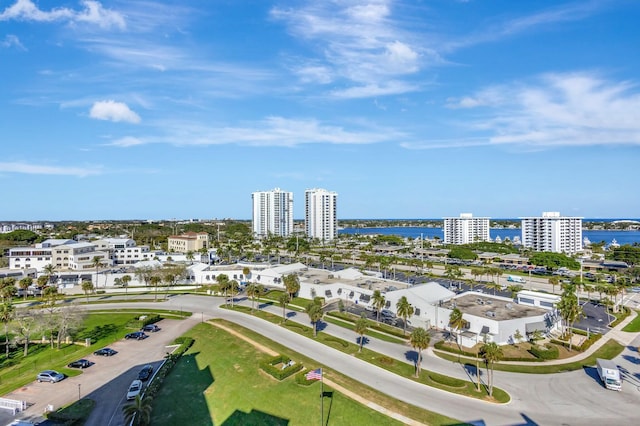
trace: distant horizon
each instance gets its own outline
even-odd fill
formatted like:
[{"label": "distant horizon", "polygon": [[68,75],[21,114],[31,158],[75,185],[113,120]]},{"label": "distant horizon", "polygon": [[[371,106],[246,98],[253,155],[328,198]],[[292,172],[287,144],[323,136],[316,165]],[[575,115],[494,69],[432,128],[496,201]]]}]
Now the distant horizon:
[{"label": "distant horizon", "polygon": [[[68,222],[169,222],[186,222],[193,221],[193,223],[212,221],[223,221],[227,220],[236,221],[250,221],[253,219],[233,218],[230,217],[226,218],[195,218],[181,219],[177,218],[165,219],[72,219],[42,219],[32,220],[28,219],[16,220],[10,220],[0,219],[0,223],[23,223]],[[424,218],[337,218],[338,222],[343,221],[441,221],[446,217],[453,217],[451,216],[442,216],[444,217]],[[616,217],[609,218],[603,217],[595,217],[591,218],[583,217],[582,221],[601,221],[606,222],[621,221],[640,222],[640,218]],[[490,220],[501,221],[516,221],[526,216],[512,217],[500,217],[474,216],[475,218],[486,217]],[[300,222],[306,220],[303,218],[294,218],[294,221]],[[563,217],[576,217],[574,216],[560,216]],[[541,216],[532,216],[534,217],[542,217]]]}]

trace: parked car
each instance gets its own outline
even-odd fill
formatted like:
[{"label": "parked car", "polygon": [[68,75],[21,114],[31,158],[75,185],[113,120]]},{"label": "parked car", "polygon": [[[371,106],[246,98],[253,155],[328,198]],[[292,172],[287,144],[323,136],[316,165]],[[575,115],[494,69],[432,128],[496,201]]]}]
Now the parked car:
[{"label": "parked car", "polygon": [[391,311],[387,309],[382,309],[381,312],[382,317],[387,318],[395,318],[396,314]]},{"label": "parked car", "polygon": [[147,324],[149,325],[145,325],[141,330],[141,331],[146,332],[157,332],[161,330],[162,329],[155,324]]},{"label": "parked car", "polygon": [[137,332],[132,332],[125,335],[125,339],[129,339],[142,340],[148,337],[148,335],[141,331],[135,331]]},{"label": "parked car", "polygon": [[135,379],[131,384],[128,389],[126,398],[128,399],[126,400],[132,400],[136,398],[141,392],[143,387],[143,384],[141,380]]},{"label": "parked car", "polygon": [[78,368],[83,369],[91,366],[92,364],[89,360],[85,359],[79,359],[68,364],[67,367],[72,368]]},{"label": "parked car", "polygon": [[114,350],[110,348],[106,347],[98,350],[94,352],[94,355],[101,356],[111,356],[117,354],[117,351]]},{"label": "parked car", "polygon": [[145,365],[140,371],[138,375],[138,379],[142,381],[147,381],[151,376],[153,372],[153,366],[151,365]]},{"label": "parked car", "polygon": [[65,377],[64,375],[54,370],[44,370],[38,374],[36,378],[38,382],[48,382],[55,383],[60,381],[64,379]]}]

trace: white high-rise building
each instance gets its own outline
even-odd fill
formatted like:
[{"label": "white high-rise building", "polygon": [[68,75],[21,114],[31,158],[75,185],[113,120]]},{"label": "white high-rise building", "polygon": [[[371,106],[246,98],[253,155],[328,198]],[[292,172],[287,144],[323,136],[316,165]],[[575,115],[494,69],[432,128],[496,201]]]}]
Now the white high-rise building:
[{"label": "white high-rise building", "polygon": [[471,213],[463,213],[458,217],[450,217],[444,218],[444,244],[467,244],[482,241],[490,241],[490,229],[489,218],[481,217],[474,218]]},{"label": "white high-rise building", "polygon": [[573,254],[582,251],[583,247],[582,228],[582,217],[562,217],[559,212],[543,212],[541,217],[522,217],[522,243],[524,247],[539,251]]},{"label": "white high-rise building", "polygon": [[284,191],[279,188],[276,188],[270,191],[252,192],[253,208],[253,213],[252,226],[254,235],[260,237],[271,235],[285,237],[290,235],[293,230],[293,193]]},{"label": "white high-rise building", "polygon": [[307,236],[311,238],[316,238],[323,242],[330,241],[337,237],[337,216],[336,212],[337,204],[337,193],[328,191],[324,189],[307,189],[305,192],[305,228]]}]

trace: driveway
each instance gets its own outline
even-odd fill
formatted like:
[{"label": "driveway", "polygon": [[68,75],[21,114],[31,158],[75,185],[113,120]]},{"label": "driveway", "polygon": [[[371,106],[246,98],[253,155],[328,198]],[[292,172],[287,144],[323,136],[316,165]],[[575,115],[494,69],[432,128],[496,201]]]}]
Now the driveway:
[{"label": "driveway", "polygon": [[[119,353],[109,357],[90,355],[85,358],[95,363],[90,367],[84,369],[80,375],[66,378],[60,382],[54,384],[33,382],[5,396],[7,398],[27,401],[30,407],[16,417],[40,423],[44,420],[43,414],[49,405],[56,409],[75,401],[80,397],[87,397],[96,401],[96,405],[89,420],[85,425],[123,425],[123,418],[121,413],[125,400],[125,395],[131,381],[137,378],[138,371],[146,364],[153,364],[157,367],[171,348],[166,347],[177,337],[183,334],[201,320],[193,317],[185,320],[176,320],[164,319],[157,324],[163,329],[154,333],[148,333],[149,337],[140,341],[122,339],[109,346]],[[5,424],[14,419],[1,409],[0,416],[0,424]]]}]

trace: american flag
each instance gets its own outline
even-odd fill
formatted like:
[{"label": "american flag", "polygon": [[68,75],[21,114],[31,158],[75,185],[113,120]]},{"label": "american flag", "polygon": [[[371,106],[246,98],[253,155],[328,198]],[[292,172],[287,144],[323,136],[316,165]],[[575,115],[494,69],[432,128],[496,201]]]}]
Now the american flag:
[{"label": "american flag", "polygon": [[319,369],[313,370],[308,372],[305,376],[306,380],[321,380],[322,378],[322,370],[320,367]]}]

